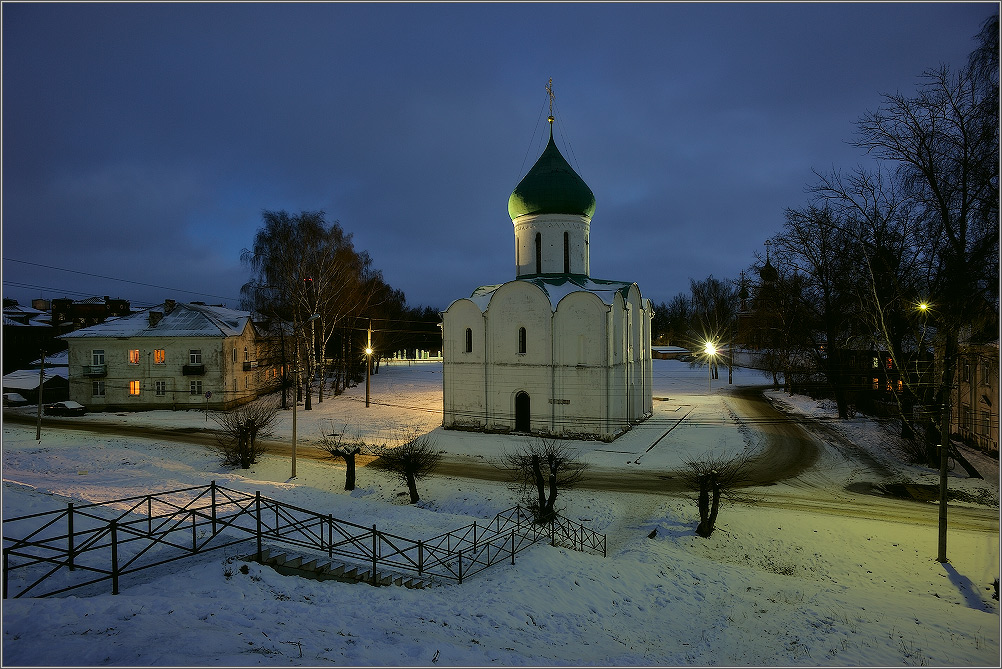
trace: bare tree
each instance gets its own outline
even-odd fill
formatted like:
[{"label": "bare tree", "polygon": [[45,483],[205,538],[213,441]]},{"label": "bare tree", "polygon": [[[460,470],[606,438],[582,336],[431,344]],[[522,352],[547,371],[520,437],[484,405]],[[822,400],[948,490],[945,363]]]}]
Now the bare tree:
[{"label": "bare tree", "polygon": [[272,425],[278,413],[278,404],[270,399],[262,399],[225,412],[216,412],[211,414],[212,418],[221,429],[221,433],[217,436],[217,447],[223,456],[224,465],[237,465],[246,470],[256,462],[263,449],[256,441],[259,436],[266,436],[270,434]]},{"label": "bare tree", "polygon": [[317,448],[327,453],[330,457],[342,459],[346,464],[346,476],[344,489],[350,491],[355,489],[356,475],[356,456],[367,450],[367,445],[357,429],[350,432],[347,422],[342,426],[339,432],[335,425],[332,421],[331,432],[321,431],[321,439]]},{"label": "bare tree", "polygon": [[508,472],[514,490],[522,495],[524,503],[532,512],[537,523],[542,524],[551,522],[557,514],[555,504],[559,490],[571,488],[581,481],[587,465],[574,457],[564,444],[555,439],[541,438],[527,442],[523,447],[513,450],[503,450],[494,465]]},{"label": "bare tree", "polygon": [[436,449],[434,442],[427,434],[407,439],[401,444],[397,446],[383,446],[373,450],[378,457],[370,466],[395,474],[407,487],[412,505],[420,500],[415,481],[429,475],[436,469],[442,458],[442,452]]},{"label": "bare tree", "polygon": [[748,462],[745,456],[729,460],[718,457],[705,456],[701,459],[688,459],[683,461],[686,467],[681,476],[689,489],[697,492],[697,504],[700,520],[695,532],[701,537],[708,538],[714,530],[722,496],[730,496],[740,485],[748,483]]}]

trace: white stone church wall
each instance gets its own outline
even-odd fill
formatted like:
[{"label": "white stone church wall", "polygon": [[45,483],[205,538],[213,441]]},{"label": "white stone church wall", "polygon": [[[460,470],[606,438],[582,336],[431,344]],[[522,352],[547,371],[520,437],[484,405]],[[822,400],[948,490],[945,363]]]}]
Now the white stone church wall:
[{"label": "white stone church wall", "polygon": [[[535,285],[525,282],[510,282],[500,287],[492,297],[486,313],[488,412],[492,421],[488,429],[515,429],[515,395],[521,390],[530,396],[531,430],[543,430],[549,423],[550,372],[552,343],[552,312],[548,297]],[[519,328],[525,328],[526,345],[524,354],[519,352]]]},{"label": "white stone church wall", "polygon": [[[462,299],[454,302],[443,315],[443,346],[444,350],[443,377],[444,410],[443,425],[447,427],[485,427],[487,413],[485,379],[486,344],[484,315],[470,299]],[[471,329],[471,351],[466,351],[466,329]]]}]

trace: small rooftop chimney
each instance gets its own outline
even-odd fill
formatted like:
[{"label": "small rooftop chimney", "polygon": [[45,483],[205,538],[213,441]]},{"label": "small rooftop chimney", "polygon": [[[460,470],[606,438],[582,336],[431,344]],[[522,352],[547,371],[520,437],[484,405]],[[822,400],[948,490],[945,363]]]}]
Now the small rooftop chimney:
[{"label": "small rooftop chimney", "polygon": [[151,327],[155,327],[162,319],[165,314],[161,311],[151,311],[148,313],[149,325]]}]

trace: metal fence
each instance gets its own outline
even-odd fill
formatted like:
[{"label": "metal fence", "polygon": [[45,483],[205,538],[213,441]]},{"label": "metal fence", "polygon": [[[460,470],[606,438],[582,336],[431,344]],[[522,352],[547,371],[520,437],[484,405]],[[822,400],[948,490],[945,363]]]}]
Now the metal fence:
[{"label": "metal fence", "polygon": [[112,593],[118,595],[121,576],[206,552],[253,541],[260,561],[265,542],[325,553],[331,560],[335,557],[371,566],[373,579],[380,569],[458,582],[504,560],[514,564],[515,555],[542,539],[577,550],[606,553],[606,536],[559,516],[548,524],[536,524],[528,511],[517,506],[500,513],[488,524],[473,523],[426,540],[414,540],[278,501],[218,486],[214,481],[209,486],[193,487],[85,505],[68,504],[67,508],[3,520],[3,597],[48,596],[110,580]]}]

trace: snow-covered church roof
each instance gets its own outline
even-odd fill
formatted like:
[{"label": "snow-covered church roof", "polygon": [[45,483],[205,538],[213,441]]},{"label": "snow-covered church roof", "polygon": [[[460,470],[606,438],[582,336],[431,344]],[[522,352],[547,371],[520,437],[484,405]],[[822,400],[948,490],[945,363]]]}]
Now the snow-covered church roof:
[{"label": "snow-covered church roof", "polygon": [[113,337],[227,337],[241,335],[251,317],[250,312],[234,310],[223,307],[186,303],[177,303],[172,305],[162,305],[127,316],[108,320],[102,323],[65,334],[60,338]]},{"label": "snow-covered church roof", "polygon": [[[555,311],[560,301],[569,294],[576,292],[588,292],[595,295],[606,305],[612,305],[616,294],[620,293],[625,300],[630,289],[636,283],[598,279],[581,275],[556,274],[552,275],[537,275],[532,277],[515,279],[515,281],[530,283],[541,289],[549,298],[551,309]],[[481,286],[474,291],[469,299],[475,303],[482,312],[486,310],[493,295],[503,284]]]}]

